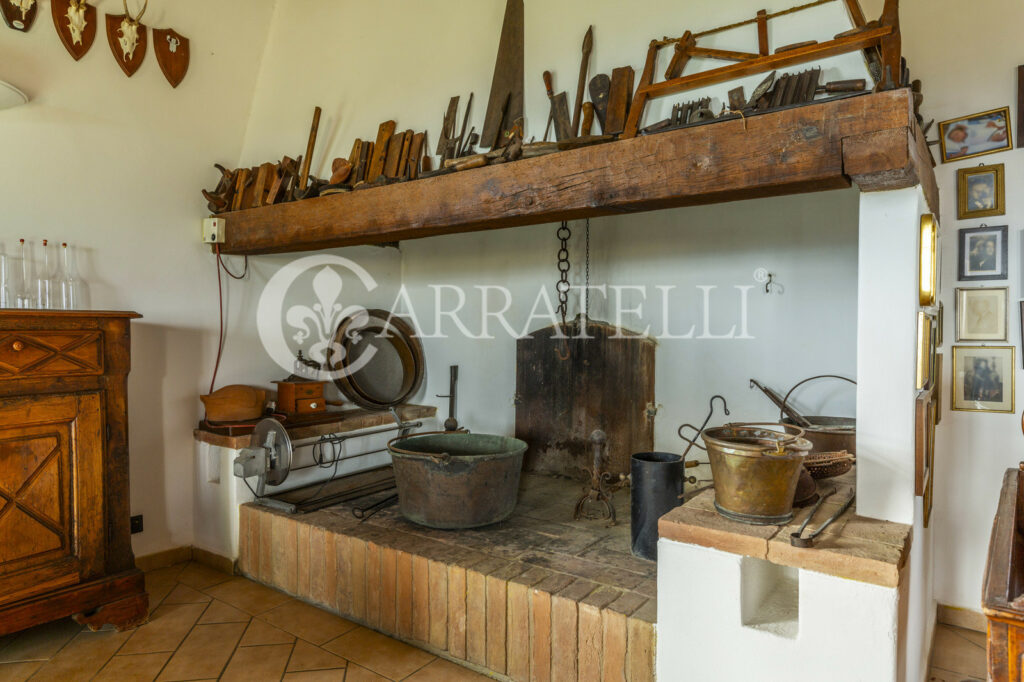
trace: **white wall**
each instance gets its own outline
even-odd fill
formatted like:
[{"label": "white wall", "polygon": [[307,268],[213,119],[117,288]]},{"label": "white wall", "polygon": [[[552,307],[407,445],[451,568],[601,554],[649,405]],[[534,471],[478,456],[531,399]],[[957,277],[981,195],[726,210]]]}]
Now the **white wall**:
[{"label": "white wall", "polygon": [[[208,388],[216,340],[216,283],[212,258],[198,241],[198,220],[206,209],[198,189],[216,182],[212,162],[237,163],[273,4],[272,0],[246,1],[244,13],[236,3],[178,0],[150,5],[143,23],[158,27],[172,26],[192,40],[191,68],[183,83],[175,91],[165,80],[151,51],[135,76],[128,80],[113,59],[102,27],[90,52],[78,63],[64,50],[54,29],[48,3],[43,3],[31,32],[24,34],[0,26],[0,78],[14,83],[33,99],[28,105],[0,112],[0,145],[5,163],[0,164],[0,245],[8,254],[18,239],[66,241],[82,250],[82,273],[91,287],[93,305],[98,308],[136,310],[146,317],[133,324],[133,370],[129,382],[132,513],[145,515],[145,532],[132,538],[137,555],[191,543],[193,535],[192,430],[201,413],[196,396]],[[104,11],[118,11],[119,3],[100,3],[100,21]],[[256,366],[268,363],[256,355]]]}]

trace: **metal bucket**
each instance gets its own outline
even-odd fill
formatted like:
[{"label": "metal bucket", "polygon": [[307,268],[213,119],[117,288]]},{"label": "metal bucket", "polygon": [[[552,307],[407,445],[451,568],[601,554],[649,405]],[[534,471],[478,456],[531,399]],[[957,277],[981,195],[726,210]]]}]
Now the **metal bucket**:
[{"label": "metal bucket", "polygon": [[662,452],[646,452],[632,455],[631,462],[631,550],[634,555],[651,560],[657,560],[658,522],[659,518],[682,503],[684,462],[680,455]]},{"label": "metal bucket", "polygon": [[706,445],[714,481],[716,510],[724,517],[745,523],[757,525],[775,525],[788,523],[793,518],[793,502],[804,456],[813,448],[812,444],[803,437],[803,429],[787,425],[746,423],[705,429],[701,435]]},{"label": "metal bucket", "polygon": [[509,517],[516,506],[523,455],[527,448],[526,442],[510,437],[460,432],[439,432],[400,437],[388,442],[388,449],[392,456],[400,510],[407,519],[417,524],[440,529],[459,529],[483,526],[499,522]]}]

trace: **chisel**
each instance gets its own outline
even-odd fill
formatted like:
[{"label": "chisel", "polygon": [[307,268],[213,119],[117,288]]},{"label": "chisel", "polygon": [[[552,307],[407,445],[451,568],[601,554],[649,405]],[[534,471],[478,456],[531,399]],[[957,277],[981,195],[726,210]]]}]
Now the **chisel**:
[{"label": "chisel", "polygon": [[552,125],[554,112],[553,99],[554,95],[553,91],[552,78],[550,71],[543,71],[543,78],[547,95],[549,99],[549,115],[546,126],[543,140],[547,142]]},{"label": "chisel", "polygon": [[593,28],[591,25],[585,35],[582,47],[582,56],[576,96],[574,107],[572,122],[572,136],[576,137],[579,133],[583,100],[586,84],[586,78],[593,46]]}]

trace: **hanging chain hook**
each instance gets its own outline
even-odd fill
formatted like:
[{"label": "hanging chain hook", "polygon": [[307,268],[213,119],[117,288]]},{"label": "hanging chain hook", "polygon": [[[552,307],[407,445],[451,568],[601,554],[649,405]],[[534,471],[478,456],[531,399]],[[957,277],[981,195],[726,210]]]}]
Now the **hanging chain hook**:
[{"label": "hanging chain hook", "polygon": [[[704,421],[699,429],[691,424],[684,424],[679,427],[677,431],[678,436],[689,444],[682,456],[684,462],[690,449],[694,446],[706,451],[706,448],[697,443],[696,440],[704,430],[714,414],[715,400],[717,399],[721,401],[724,414],[727,416],[731,414],[728,408],[726,399],[723,396],[715,394],[709,401],[709,411]],[[696,432],[693,439],[687,438],[683,433],[683,428],[689,428]]]},{"label": "hanging chain hook", "polygon": [[569,240],[572,234],[567,221],[563,221],[557,230],[556,235],[560,243],[560,247],[557,254],[557,265],[560,277],[555,286],[559,302],[557,310],[561,318],[560,332],[563,336],[561,347],[556,348],[556,352],[562,361],[568,360],[569,356],[568,339],[565,335],[566,329],[566,321],[568,306],[568,295],[571,288],[569,280],[570,263],[569,256]]}]

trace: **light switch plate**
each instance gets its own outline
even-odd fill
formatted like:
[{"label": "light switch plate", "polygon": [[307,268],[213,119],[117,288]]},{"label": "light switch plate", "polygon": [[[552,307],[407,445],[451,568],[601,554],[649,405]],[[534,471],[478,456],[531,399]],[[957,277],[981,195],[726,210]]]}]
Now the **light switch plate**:
[{"label": "light switch plate", "polygon": [[212,217],[203,220],[202,233],[203,242],[209,244],[224,243],[225,239],[225,222],[224,218]]}]

